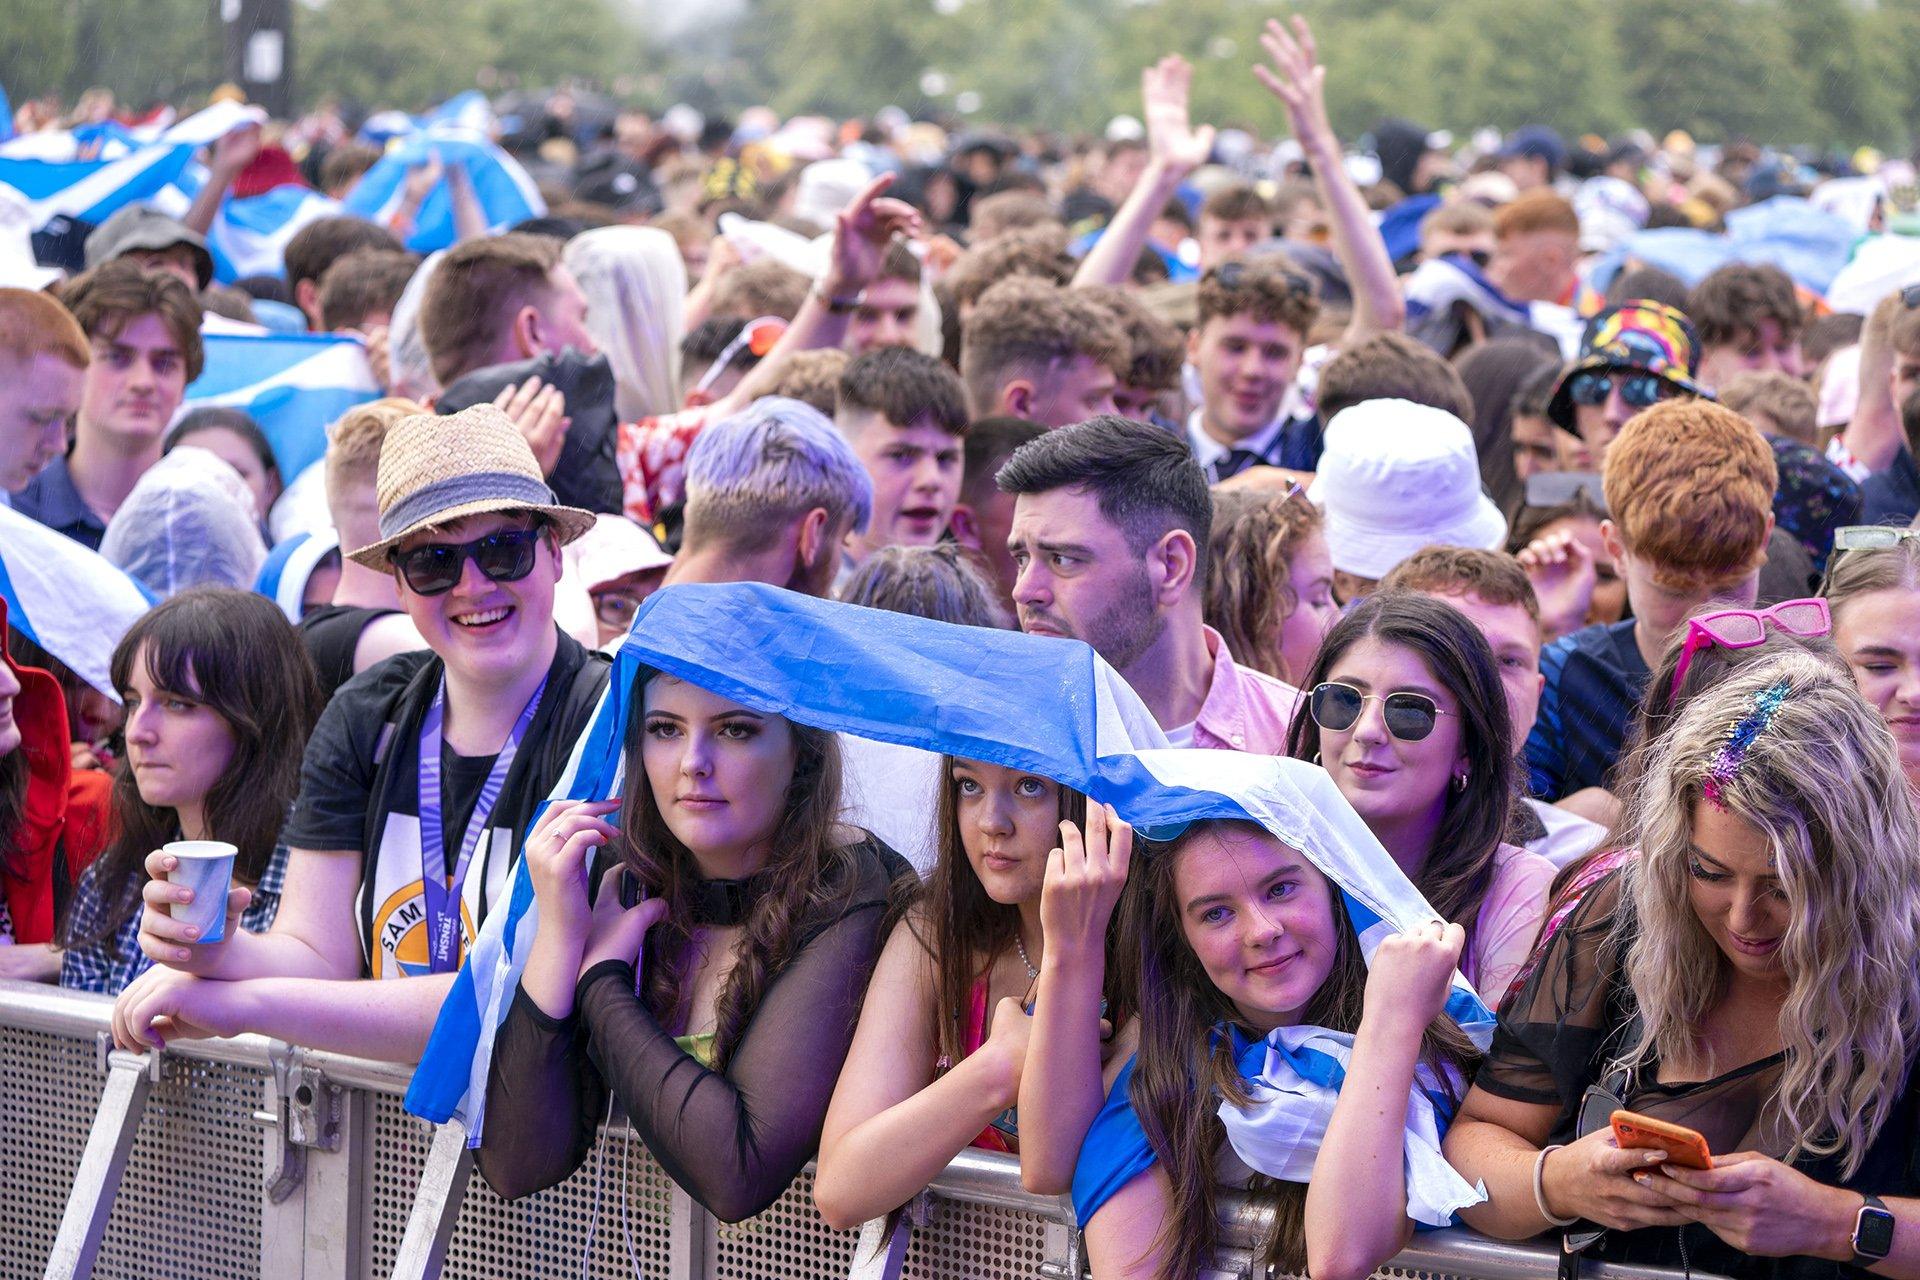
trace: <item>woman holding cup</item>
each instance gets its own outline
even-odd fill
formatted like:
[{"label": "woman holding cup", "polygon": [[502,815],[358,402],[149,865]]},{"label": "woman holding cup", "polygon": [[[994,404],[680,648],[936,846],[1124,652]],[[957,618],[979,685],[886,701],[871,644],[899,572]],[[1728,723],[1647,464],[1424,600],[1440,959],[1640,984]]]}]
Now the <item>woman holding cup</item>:
[{"label": "woman holding cup", "polygon": [[311,662],[291,625],[271,601],[247,591],[202,587],[181,593],[147,613],[129,629],[112,656],[111,679],[126,708],[126,761],[113,786],[114,838],[80,882],[65,925],[61,984],[114,995],[151,964],[137,943],[143,893],[171,904],[175,917],[190,919],[204,941],[215,941],[235,927],[261,933],[275,918],[286,854],[278,835],[298,788],[303,747],[321,706]]}]

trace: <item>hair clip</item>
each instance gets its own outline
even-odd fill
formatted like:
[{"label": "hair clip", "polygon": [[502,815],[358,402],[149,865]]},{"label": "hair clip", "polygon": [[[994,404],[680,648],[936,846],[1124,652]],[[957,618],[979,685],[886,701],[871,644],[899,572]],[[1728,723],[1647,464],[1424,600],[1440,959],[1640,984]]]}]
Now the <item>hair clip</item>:
[{"label": "hair clip", "polygon": [[1768,727],[1785,700],[1790,687],[1789,681],[1783,678],[1756,694],[1746,715],[1730,724],[1726,740],[1716,754],[1705,775],[1702,785],[1703,794],[1718,810],[1725,811],[1721,788],[1734,780],[1752,745]]}]

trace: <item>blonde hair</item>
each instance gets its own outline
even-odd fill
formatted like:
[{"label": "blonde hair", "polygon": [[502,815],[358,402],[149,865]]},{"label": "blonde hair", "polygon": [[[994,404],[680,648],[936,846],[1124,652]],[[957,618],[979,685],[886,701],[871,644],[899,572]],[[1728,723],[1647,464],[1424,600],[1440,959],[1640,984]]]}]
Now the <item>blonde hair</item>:
[{"label": "blonde hair", "polygon": [[1777,1023],[1786,1059],[1779,1087],[1764,1116],[1771,1134],[1793,1139],[1788,1157],[1837,1156],[1844,1176],[1853,1176],[1896,1104],[1920,1034],[1920,972],[1912,961],[1920,939],[1920,829],[1890,732],[1848,679],[1813,654],[1785,653],[1736,673],[1696,698],[1653,751],[1629,820],[1629,843],[1642,851],[1626,882],[1633,901],[1624,967],[1641,1015],[1639,1039],[1625,1049],[1619,1064],[1632,1070],[1707,1053],[1699,1029],[1726,989],[1727,962],[1689,905],[1689,863],[1694,810],[1731,730],[1776,685],[1784,693],[1774,714],[1717,788],[1721,805],[1765,834],[1790,914],[1781,949],[1789,986]]},{"label": "blonde hair", "polygon": [[397,397],[387,397],[351,408],[329,427],[324,476],[327,496],[330,504],[348,484],[361,481],[371,484],[376,476],[381,449],[387,433],[401,418],[429,411],[413,400]]}]

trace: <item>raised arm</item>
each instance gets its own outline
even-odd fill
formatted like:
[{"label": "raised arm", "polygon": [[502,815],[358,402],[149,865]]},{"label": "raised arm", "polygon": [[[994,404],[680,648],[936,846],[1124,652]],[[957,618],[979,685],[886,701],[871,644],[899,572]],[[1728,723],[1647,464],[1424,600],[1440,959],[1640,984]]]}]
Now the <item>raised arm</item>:
[{"label": "raised arm", "polygon": [[1858,400],[1854,415],[1840,436],[1847,450],[1869,471],[1880,472],[1891,466],[1906,439],[1892,393],[1892,377],[1895,357],[1891,341],[1893,323],[1905,305],[1902,294],[1897,292],[1883,299],[1874,309],[1863,331],[1858,369]]},{"label": "raised arm", "polygon": [[1041,913],[1045,941],[1030,1048],[1020,1081],[1022,1182],[1030,1190],[1050,1195],[1069,1190],[1082,1144],[1104,1100],[1101,1031],[1107,925],[1127,877],[1133,832],[1109,806],[1089,804],[1085,837],[1069,823],[1061,823],[1062,845],[1050,853],[1043,887]]},{"label": "raised arm", "polygon": [[181,220],[184,225],[204,236],[209,233],[233,181],[259,153],[262,147],[262,127],[257,123],[249,122],[234,129],[214,142],[209,155],[208,177]]},{"label": "raised arm", "polygon": [[1275,18],[1268,21],[1260,38],[1273,66],[1254,66],[1254,76],[1285,105],[1291,128],[1302,147],[1329,215],[1334,252],[1347,276],[1353,299],[1353,314],[1342,338],[1342,347],[1350,347],[1379,332],[1402,329],[1405,318],[1405,307],[1391,260],[1365,200],[1346,170],[1343,149],[1331,126],[1324,95],[1326,69],[1320,62],[1312,35],[1304,16],[1294,15],[1290,29]]},{"label": "raised arm", "polygon": [[1361,1280],[1403,1248],[1411,1233],[1405,1181],[1405,1118],[1424,1031],[1441,1012],[1464,944],[1465,933],[1459,925],[1433,923],[1383,940],[1370,966],[1360,1027],[1354,1040],[1346,1074],[1308,1184],[1305,1213],[1308,1272],[1317,1280]]},{"label": "raised arm", "polygon": [[938,1020],[957,1011],[935,1009],[934,970],[916,920],[895,927],[870,983],[858,1027],[826,1116],[813,1190],[816,1205],[831,1228],[846,1229],[890,1212],[916,1195],[999,1114],[1016,1101],[1028,1019],[1015,1000],[1002,1000],[993,1017],[991,1038],[936,1079],[934,1058]]},{"label": "raised arm", "polygon": [[773,386],[787,357],[800,351],[841,346],[853,309],[852,304],[878,274],[887,251],[896,234],[913,235],[919,226],[919,213],[902,201],[882,198],[895,179],[889,174],[874,179],[836,216],[828,270],[809,291],[803,305],[772,350],[728,395],[717,402],[707,421],[718,421],[745,407]]},{"label": "raised arm", "polygon": [[1194,129],[1190,122],[1189,103],[1192,67],[1179,55],[1169,55],[1142,71],[1142,86],[1149,145],[1149,163],[1129,195],[1083,259],[1073,278],[1073,285],[1122,285],[1128,281],[1155,219],[1190,172],[1208,159],[1215,138],[1212,125]]}]

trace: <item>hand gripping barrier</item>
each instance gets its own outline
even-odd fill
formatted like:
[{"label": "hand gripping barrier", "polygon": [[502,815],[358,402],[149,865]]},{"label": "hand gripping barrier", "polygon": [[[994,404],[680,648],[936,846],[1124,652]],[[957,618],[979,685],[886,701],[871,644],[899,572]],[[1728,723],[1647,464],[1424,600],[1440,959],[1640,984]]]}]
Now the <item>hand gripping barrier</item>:
[{"label": "hand gripping barrier", "polygon": [[[429,1126],[401,1109],[407,1068],[297,1049],[256,1036],[178,1043],[161,1055],[111,1051],[108,1000],[41,986],[0,982],[0,1280],[139,1276],[162,1280],[356,1280],[588,1276],[601,1280],[904,1280],[1079,1280],[1086,1267],[1065,1201],[1025,1193],[1011,1158],[967,1150],[903,1210],[856,1231],[831,1231],[813,1211],[807,1172],[764,1214],[735,1226],[716,1222],[669,1180],[623,1125],[605,1132],[588,1164],[560,1187],[507,1204],[475,1177],[458,1128]],[[1552,1280],[1559,1258],[1551,1244],[1501,1244],[1462,1230],[1426,1234],[1377,1274],[1397,1280]],[[1223,1244],[1208,1280],[1262,1280],[1251,1258],[1265,1223],[1237,1200],[1223,1213]],[[1650,1268],[1588,1265],[1594,1280],[1663,1280],[1679,1274]]]}]

